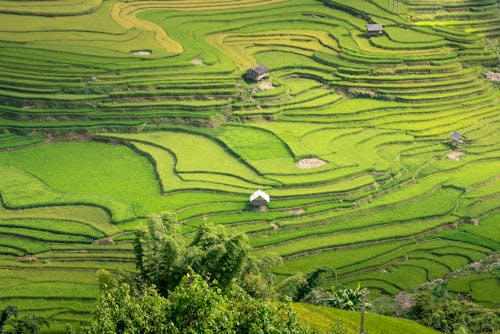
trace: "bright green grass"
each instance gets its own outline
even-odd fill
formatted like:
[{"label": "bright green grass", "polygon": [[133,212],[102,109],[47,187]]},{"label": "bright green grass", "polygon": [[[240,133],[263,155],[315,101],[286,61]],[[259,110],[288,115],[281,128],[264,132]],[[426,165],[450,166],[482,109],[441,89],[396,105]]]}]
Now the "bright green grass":
[{"label": "bright green grass", "polygon": [[208,190],[225,191],[242,193],[246,194],[257,187],[266,188],[254,183],[251,183],[229,174],[194,172],[190,172],[177,173],[176,162],[175,155],[169,151],[163,148],[138,142],[134,142],[134,146],[139,150],[148,154],[154,159],[156,170],[162,183],[162,190],[165,192],[180,190],[197,190],[201,189]]},{"label": "bright green grass", "polygon": [[89,285],[69,283],[51,282],[46,283],[28,283],[15,286],[4,287],[0,288],[1,294],[1,299],[26,297],[33,298],[46,298],[50,296],[52,298],[73,298],[78,295],[77,299],[92,299],[96,298],[98,290],[96,285]]},{"label": "bright green grass", "polygon": [[[261,254],[277,253],[282,256],[292,255],[317,250],[354,244],[362,242],[385,240],[401,237],[406,237],[433,229],[443,225],[445,222],[438,220],[421,221],[417,224],[406,223],[408,224],[399,224],[395,226],[381,226],[365,230],[340,232],[328,235],[322,235],[303,238],[292,243],[286,243],[274,245],[268,248],[259,249],[256,253]],[[268,243],[264,237],[259,243]]]},{"label": "bright green grass", "polygon": [[496,277],[480,280],[475,280],[470,283],[471,293],[472,298],[476,301],[498,306],[500,298],[500,280]]},{"label": "bright green grass", "polygon": [[[5,257],[0,258],[0,264],[5,267],[31,268],[31,269],[36,270],[44,268],[49,268],[56,273],[62,273],[63,270],[89,270],[94,273],[100,269],[105,269],[109,271],[129,271],[131,272],[135,270],[135,264],[126,257],[124,261],[115,258],[99,260],[94,258],[82,259],[75,261],[71,259],[67,261],[59,260],[55,260],[52,262],[43,262],[43,261],[31,263],[26,263],[20,262],[14,258],[10,257]],[[75,250],[79,250],[76,247]]]},{"label": "bright green grass", "polygon": [[428,259],[417,258],[413,259],[413,258],[407,261],[401,262],[405,265],[411,265],[416,267],[425,269],[427,272],[427,281],[432,281],[435,279],[442,277],[450,272],[449,268],[439,262]]},{"label": "bright green grass", "polygon": [[18,147],[32,145],[37,144],[42,142],[43,140],[42,138],[36,139],[38,138],[33,138],[11,134],[1,134],[0,132],[0,150],[3,149]]},{"label": "bright green grass", "polygon": [[43,220],[39,219],[11,220],[0,219],[0,226],[4,228],[26,228],[41,231],[45,231],[64,234],[85,236],[96,239],[106,236],[104,234],[87,225],[75,222],[67,221]]},{"label": "bright green grass", "polygon": [[312,194],[325,194],[332,193],[347,192],[355,190],[363,187],[367,187],[374,184],[374,177],[371,175],[361,175],[356,176],[351,179],[346,179],[332,183],[327,183],[319,185],[306,186],[302,187],[294,188],[270,190],[269,193],[272,196],[291,196],[298,195],[296,196],[304,195],[306,196]]},{"label": "bright green grass", "polygon": [[[229,147],[245,160],[248,161],[278,159],[286,158],[290,157],[290,153],[288,147],[271,133],[257,128],[237,126],[238,125],[225,125],[222,130],[223,130],[219,136],[220,139],[227,143]],[[238,136],[235,135],[237,132]]]},{"label": "bright green grass", "polygon": [[439,36],[404,28],[394,27],[388,27],[384,29],[388,34],[391,39],[397,42],[406,43],[425,43],[437,41],[443,38]]},{"label": "bright green grass", "polygon": [[180,210],[176,211],[177,217],[180,222],[186,219],[204,215],[208,212],[218,212],[215,210],[219,210],[219,212],[232,211],[240,211],[246,209],[246,203],[236,202],[221,202],[219,203],[212,203],[202,204],[190,207],[184,208]]},{"label": "bright green grass", "polygon": [[[123,262],[127,261],[134,262],[136,257],[132,251],[127,252],[125,251],[118,252],[94,251],[81,252],[73,251],[60,252],[52,251],[50,252],[37,255],[37,259],[46,259],[52,262],[57,261],[69,261],[77,259],[81,259],[83,261],[111,261],[115,260]],[[130,239],[134,239],[133,234]]]},{"label": "bright green grass", "polygon": [[42,230],[37,230],[30,228],[7,226],[9,227],[0,226],[0,234],[16,238],[19,237],[48,242],[65,243],[92,243],[93,239],[89,237],[85,236],[77,235],[65,234],[58,232],[55,233]]},{"label": "bright green grass", "polygon": [[347,249],[341,249],[333,251],[327,251],[314,255],[304,256],[288,259],[282,264],[272,269],[273,271],[279,274],[292,274],[298,271],[309,272],[320,266],[328,266],[337,270],[344,267],[355,264],[362,261],[388,253],[396,251],[398,248],[408,244],[409,243],[402,241],[404,242],[388,242],[378,245],[374,245],[367,247],[355,247]]},{"label": "bright green grass", "polygon": [[[53,1],[51,6],[44,6],[41,12],[50,13],[61,11],[68,11],[87,15],[66,15],[51,15],[45,16],[27,15],[23,16],[23,25],[18,19],[18,15],[1,14],[1,21],[5,26],[1,33],[2,40],[20,41],[28,42],[28,47],[45,49],[88,54],[102,56],[127,56],[133,50],[153,50],[154,54],[163,55],[168,54],[154,42],[154,36],[150,33],[138,30],[127,30],[111,19],[110,13],[113,2],[92,1],[102,3],[94,6],[98,9],[93,13],[81,6],[62,6]],[[42,7],[30,4],[26,11],[36,12]],[[75,44],[75,36],[73,30],[80,31],[76,38],[80,42]],[[16,3],[16,10],[23,11]],[[71,26],[71,30],[66,29]],[[59,45],[55,42],[59,41]]]},{"label": "bright green grass", "polygon": [[462,230],[471,235],[477,236],[491,240],[498,244],[500,237],[500,233],[498,229],[498,222],[500,218],[500,214],[497,210],[496,212],[483,218],[479,220],[479,225],[477,226],[471,225],[463,226]]},{"label": "bright green grass", "polygon": [[427,282],[428,275],[426,269],[412,265],[407,265],[403,262],[400,264],[393,265],[373,272],[364,273],[343,279],[343,281],[352,285],[361,280],[378,280],[387,282],[397,287],[401,290],[405,290],[410,288]]},{"label": "bright green grass", "polygon": [[[459,246],[463,248],[462,252],[466,252],[469,249],[474,249],[473,245],[460,242],[438,239],[430,239],[422,238],[418,242],[410,243],[395,250],[394,251],[372,257],[368,253],[365,259],[361,258],[359,263],[355,263],[339,270],[339,275],[352,274],[364,269],[382,267],[390,262],[406,261],[410,258],[427,258],[431,259],[435,262],[439,263],[452,270],[450,266],[439,256],[433,254],[432,251],[436,249],[447,249],[450,247]],[[485,249],[480,249],[486,253],[487,253],[491,250]]]},{"label": "bright green grass", "polygon": [[76,271],[78,270],[70,271],[64,271],[64,275],[59,275],[57,271],[46,269],[40,269],[34,270],[27,268],[5,268],[0,273],[0,278],[2,281],[11,280],[17,284],[33,282],[54,282],[54,281],[67,283],[78,282],[85,284],[97,284],[97,278],[94,272],[90,271]]},{"label": "bright green grass", "polygon": [[[275,270],[284,275],[310,271],[325,264],[335,267],[345,282],[363,282],[376,293],[394,293],[457,269],[499,248],[496,177],[498,173],[498,89],[485,81],[483,62],[495,62],[493,53],[483,48],[479,37],[453,28],[416,26],[407,20],[407,5],[402,5],[401,16],[387,9],[385,0],[328,0],[329,6],[310,0],[295,0],[273,3],[235,3],[173,10],[170,3],[105,1],[97,9],[97,0],[72,0],[72,6],[56,6],[56,0],[21,3],[3,0],[1,9],[51,12],[52,16],[0,14],[1,103],[1,125],[23,133],[86,129],[91,133],[112,127],[113,132],[166,129],[163,123],[210,125],[216,129],[110,134],[130,143],[130,147],[97,143],[57,143],[0,153],[0,193],[7,209],[1,207],[0,266],[16,273],[0,271],[0,287],[12,294],[9,300],[21,306],[21,311],[38,310],[55,324],[54,331],[64,331],[64,322],[85,319],[95,295],[94,271],[99,268],[133,270],[131,236],[120,234],[122,229],[131,231],[151,213],[175,209],[186,233],[205,220],[227,225],[235,231],[248,232],[253,246],[270,246],[255,251],[297,255]],[[160,46],[151,30],[123,26],[113,20],[111,5],[129,6],[142,24],[155,23],[163,28],[184,52],[174,55]],[[252,98],[251,87],[239,79],[248,66],[262,62],[271,68],[270,78],[281,87]],[[460,162],[446,159],[449,132],[462,131],[470,141]],[[444,16],[442,22],[489,35],[495,20],[484,20],[480,11],[474,20],[460,21]],[[270,192],[272,200],[268,212],[250,212],[247,197],[258,187]],[[368,326],[369,332],[420,332],[411,325],[394,325],[387,319]],[[0,148],[32,144],[25,136],[1,133]],[[366,22],[384,23],[387,37],[367,39],[364,32]],[[296,161],[315,156],[327,162],[323,167],[299,170]],[[464,218],[479,218],[479,226],[461,223],[456,230],[437,231]],[[115,245],[82,244],[106,236],[114,237]],[[22,263],[15,257],[35,253],[39,261]],[[131,56],[133,50],[152,50],[149,56]],[[91,13],[62,17],[91,8],[98,10]],[[430,14],[416,25],[431,25]],[[41,303],[53,303],[54,310],[45,310]],[[61,283],[60,296],[49,293]],[[216,128],[223,117],[233,121]],[[484,286],[496,289],[489,280]],[[225,35],[218,43],[213,37]]]},{"label": "bright green grass", "polygon": [[[354,334],[359,332],[359,313],[351,311],[344,311],[332,308],[309,305],[309,304],[294,303],[292,306],[293,310],[298,313],[299,319],[310,325],[320,333],[331,333],[332,329],[340,330],[344,333]],[[436,331],[405,319],[398,319],[367,312],[365,327],[369,333],[379,333],[384,334],[395,333],[437,333]]]},{"label": "bright green grass", "polygon": [[[215,141],[204,136],[183,132],[175,132],[152,133],[147,133],[136,135],[113,135],[120,138],[148,142],[152,142],[159,146],[167,149],[175,155],[176,163],[175,168],[177,172],[211,172],[232,175],[248,180],[258,182],[265,182],[256,172],[226,151],[224,147]],[[193,148],[187,151],[186,147]]]},{"label": "bright green grass", "polygon": [[286,78],[284,81],[287,87],[290,88],[290,94],[292,95],[296,95],[303,92],[321,86],[319,85],[321,84],[314,80],[303,78]]},{"label": "bright green grass", "polygon": [[50,250],[50,246],[41,241],[37,241],[30,239],[26,239],[18,237],[12,237],[0,235],[0,246],[13,249],[19,251],[23,254],[35,254]]},{"label": "bright green grass", "polygon": [[[134,215],[133,210],[137,214],[142,215],[159,210],[165,199],[160,196],[158,184],[155,182],[153,169],[148,160],[134,153],[130,148],[123,146],[114,146],[97,143],[56,143],[26,150],[0,153],[0,164],[7,164],[23,169],[23,173],[28,173],[36,176],[38,180],[43,180],[43,184],[36,185],[34,180],[23,180],[18,182],[28,182],[33,189],[29,192],[24,189],[20,189],[26,193],[24,202],[20,202],[22,193],[18,190],[8,197],[4,197],[6,204],[11,196],[15,196],[15,200],[19,205],[54,204],[64,200],[75,203],[91,203],[104,206],[111,210],[115,216],[114,220],[130,219]],[[57,191],[45,190],[47,186]],[[65,166],[64,170],[60,170],[59,166]],[[153,201],[145,200],[153,197]],[[11,189],[7,183],[7,189]]]},{"label": "bright green grass", "polygon": [[6,209],[2,206],[0,206],[0,219],[52,219],[66,221],[72,221],[79,224],[84,224],[92,227],[92,229],[100,231],[104,234],[109,235],[120,232],[122,230],[115,225],[110,223],[110,218],[108,213],[104,210],[100,208],[91,206],[74,206],[67,205],[61,206],[40,207],[28,209],[22,209],[10,210]]},{"label": "bright green grass", "polygon": [[[366,210],[362,209],[355,209],[349,213],[343,212],[337,213],[327,212],[323,214],[319,214],[309,219],[303,219],[302,225],[313,222],[326,222],[330,221],[335,223],[337,229],[366,227],[372,225],[378,225],[382,223],[394,223],[427,217],[441,217],[452,211],[455,205],[454,201],[458,195],[457,190],[448,189],[444,189],[433,193],[429,196],[423,199],[413,200],[395,207],[384,208],[377,206],[375,210],[371,209]],[[295,222],[280,222],[284,226],[288,225],[292,227],[301,223]]]}]

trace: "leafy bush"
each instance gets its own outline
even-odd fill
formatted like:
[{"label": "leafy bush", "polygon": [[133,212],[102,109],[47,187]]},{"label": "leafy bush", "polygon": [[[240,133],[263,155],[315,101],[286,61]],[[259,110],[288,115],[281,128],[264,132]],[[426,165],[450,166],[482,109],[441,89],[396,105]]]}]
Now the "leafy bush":
[{"label": "leafy bush", "polygon": [[18,318],[18,312],[17,308],[11,305],[7,305],[0,313],[0,334],[35,334],[39,333],[41,328],[45,326],[49,327],[46,319],[39,316],[27,315],[21,318]]},{"label": "leafy bush", "polygon": [[337,288],[332,288],[331,290],[333,297],[326,300],[330,306],[341,309],[346,310],[360,310],[362,306],[363,298],[368,292],[366,288],[361,288],[359,284],[355,289],[345,287]]},{"label": "leafy bush", "polygon": [[500,328],[500,323],[498,311],[494,311],[483,307],[468,301],[449,296],[440,299],[430,292],[424,292],[417,295],[413,306],[406,312],[405,317],[412,319],[426,326],[434,328],[444,333],[496,333]]},{"label": "leafy bush", "polygon": [[77,331],[83,333],[109,334],[116,333],[277,333],[309,333],[307,329],[301,327],[289,304],[274,305],[268,302],[255,299],[249,295],[240,287],[233,282],[224,291],[216,284],[210,284],[199,275],[191,272],[184,276],[178,286],[165,297],[161,296],[154,286],[141,286],[137,287],[123,282],[118,284],[111,279],[105,280],[104,289],[93,311],[94,319]]}]

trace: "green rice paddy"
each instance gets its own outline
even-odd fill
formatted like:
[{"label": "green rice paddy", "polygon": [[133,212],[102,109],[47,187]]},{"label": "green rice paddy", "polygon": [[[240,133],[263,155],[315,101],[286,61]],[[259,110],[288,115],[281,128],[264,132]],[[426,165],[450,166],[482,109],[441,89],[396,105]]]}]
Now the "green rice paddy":
[{"label": "green rice paddy", "polygon": [[[15,303],[22,312],[33,312],[49,318],[52,332],[64,332],[66,324],[86,320],[97,292],[96,269],[134,271],[130,232],[150,214],[172,209],[186,233],[206,221],[248,234],[256,255],[276,253],[284,257],[284,264],[272,269],[281,279],[325,265],[335,268],[341,283],[367,285],[373,298],[432,281],[499,250],[500,242],[498,205],[500,160],[498,83],[488,78],[486,72],[499,72],[498,43],[499,4],[495,2],[408,0],[398,8],[388,8],[386,0],[318,0],[166,1],[73,0],[71,6],[62,6],[56,1],[0,1],[0,307]],[[469,294],[474,301],[498,306],[498,295],[484,292],[498,289],[498,278],[482,277],[465,282],[451,282],[452,290]],[[271,69],[265,84],[242,81],[246,69],[261,62]],[[272,197],[267,211],[253,212],[247,198],[258,188]],[[380,37],[366,37],[365,24],[382,23],[386,32]],[[465,135],[465,143],[455,148],[448,135],[455,130]]]}]

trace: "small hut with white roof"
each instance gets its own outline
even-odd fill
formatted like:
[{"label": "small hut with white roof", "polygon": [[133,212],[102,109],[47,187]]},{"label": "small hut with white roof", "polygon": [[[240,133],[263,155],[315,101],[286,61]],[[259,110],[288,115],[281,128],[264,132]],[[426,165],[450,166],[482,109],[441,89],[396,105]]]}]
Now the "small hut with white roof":
[{"label": "small hut with white roof", "polygon": [[270,196],[266,193],[260,189],[256,191],[250,196],[250,202],[253,208],[256,208],[265,209],[270,201]]}]

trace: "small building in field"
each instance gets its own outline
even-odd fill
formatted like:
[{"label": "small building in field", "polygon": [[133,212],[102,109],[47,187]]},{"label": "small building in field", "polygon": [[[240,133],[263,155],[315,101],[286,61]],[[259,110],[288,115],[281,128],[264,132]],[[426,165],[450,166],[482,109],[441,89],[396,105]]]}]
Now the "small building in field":
[{"label": "small building in field", "polygon": [[262,79],[268,75],[269,69],[266,65],[261,64],[253,67],[248,70],[246,76],[248,80],[251,80],[258,81]]},{"label": "small building in field", "polygon": [[266,193],[263,191],[259,189],[250,196],[250,202],[253,208],[263,208],[267,207],[268,203],[270,203],[270,196]]},{"label": "small building in field", "polygon": [[382,35],[382,34],[384,30],[381,24],[367,24],[366,27],[367,37],[376,36]]},{"label": "small building in field", "polygon": [[464,142],[464,138],[462,134],[456,131],[453,131],[450,135],[450,137],[453,143],[456,144],[463,144]]}]

